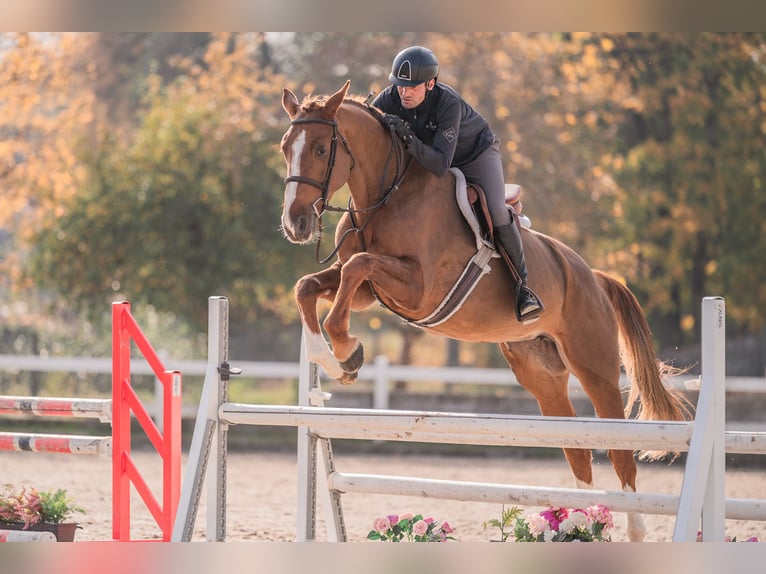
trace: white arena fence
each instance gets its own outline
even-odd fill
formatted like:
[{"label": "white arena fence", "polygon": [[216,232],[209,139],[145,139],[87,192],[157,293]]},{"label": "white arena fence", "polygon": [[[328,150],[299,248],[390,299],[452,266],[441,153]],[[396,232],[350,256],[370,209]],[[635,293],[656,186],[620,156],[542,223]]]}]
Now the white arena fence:
[{"label": "white arena fence", "polygon": [[[358,380],[371,382],[373,386],[373,409],[388,409],[390,404],[390,391],[393,384],[398,381],[410,382],[437,381],[442,384],[479,385],[489,385],[501,387],[521,387],[509,368],[433,367],[391,364],[387,356],[379,355],[360,369]],[[74,357],[46,357],[35,355],[0,355],[0,371],[13,372],[66,372],[82,374],[112,374],[111,358]],[[294,379],[300,376],[300,363],[269,361],[237,361],[237,365],[248,378],[261,379]],[[726,393],[766,393],[766,377],[752,377],[730,376],[725,379]],[[173,360],[161,354],[165,363],[184,373],[185,377],[206,375],[207,362],[202,360]],[[681,375],[667,378],[670,385],[683,390],[695,390],[698,386],[700,378],[689,375]],[[155,405],[147,404],[147,409],[154,419],[161,419],[162,385],[157,381],[155,385]],[[144,359],[134,359],[134,374],[139,375],[153,375],[151,367]],[[198,405],[187,404],[183,408],[183,418],[195,418]],[[571,375],[569,388],[580,389],[579,381]],[[623,373],[620,386],[627,387],[629,382]]]},{"label": "white arena fence", "polygon": [[[702,344],[702,374],[695,420],[687,422],[647,422],[586,418],[563,418],[338,408],[324,407],[328,395],[320,389],[318,367],[301,356],[299,406],[256,405],[228,403],[228,379],[237,372],[228,364],[228,299],[214,296],[209,301],[208,364],[172,539],[176,541],[191,540],[203,485],[207,482],[207,541],[226,540],[226,473],[227,431],[230,424],[297,427],[298,433],[298,483],[297,542],[316,539],[317,496],[323,496],[329,511],[328,535],[331,540],[347,541],[340,495],[354,492],[394,494],[523,505],[585,506],[600,503],[615,511],[676,515],[673,541],[694,541],[700,529],[705,541],[723,541],[725,518],[766,521],[766,500],[726,499],[724,487],[726,453],[766,454],[766,433],[733,432],[725,430],[725,304],[722,298],[711,297],[703,299]],[[552,488],[337,472],[332,455],[332,438],[488,445],[674,450],[688,452],[680,495]],[[320,478],[326,479],[327,489],[316,488]]]}]

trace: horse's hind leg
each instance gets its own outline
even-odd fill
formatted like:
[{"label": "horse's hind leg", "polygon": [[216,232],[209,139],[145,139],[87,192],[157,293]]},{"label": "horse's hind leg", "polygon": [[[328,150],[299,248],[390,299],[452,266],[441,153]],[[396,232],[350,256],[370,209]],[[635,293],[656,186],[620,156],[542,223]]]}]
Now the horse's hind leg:
[{"label": "horse's hind leg", "polygon": [[[533,340],[499,344],[499,349],[515,374],[520,384],[537,400],[541,414],[545,416],[575,417],[576,413],[568,395],[568,387],[569,371],[562,361],[554,342],[546,337]],[[590,449],[580,449],[564,448],[563,451],[579,487],[590,488],[593,484],[591,461],[592,457]]]},{"label": "horse's hind leg", "polygon": [[[593,404],[597,416],[604,418],[624,419],[623,399],[619,387],[620,365],[616,326],[612,329],[605,328],[603,322],[595,321],[592,316],[590,321],[579,321],[578,331],[575,336],[561,338],[560,342],[563,354],[569,366]],[[608,456],[619,479],[623,490],[636,492],[637,467],[633,451],[609,449]],[[646,531],[643,519],[639,513],[627,513],[627,533],[630,541],[642,541]]]}]

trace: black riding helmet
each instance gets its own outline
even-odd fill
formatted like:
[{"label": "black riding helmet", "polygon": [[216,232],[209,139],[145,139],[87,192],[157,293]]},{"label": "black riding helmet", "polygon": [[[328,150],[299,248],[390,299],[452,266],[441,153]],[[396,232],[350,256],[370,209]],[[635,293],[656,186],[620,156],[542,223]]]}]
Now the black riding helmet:
[{"label": "black riding helmet", "polygon": [[438,76],[439,66],[437,58],[430,49],[419,46],[413,46],[400,51],[393,61],[391,74],[389,76],[389,80],[393,85],[410,87],[415,86],[435,78]]}]

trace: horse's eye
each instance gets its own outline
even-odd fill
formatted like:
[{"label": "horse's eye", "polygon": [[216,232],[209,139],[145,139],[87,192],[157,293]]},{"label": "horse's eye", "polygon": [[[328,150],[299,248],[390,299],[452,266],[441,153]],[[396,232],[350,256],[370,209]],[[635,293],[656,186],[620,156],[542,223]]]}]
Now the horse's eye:
[{"label": "horse's eye", "polygon": [[318,156],[322,156],[326,154],[327,150],[327,147],[323,144],[319,144],[316,148],[316,153]]}]

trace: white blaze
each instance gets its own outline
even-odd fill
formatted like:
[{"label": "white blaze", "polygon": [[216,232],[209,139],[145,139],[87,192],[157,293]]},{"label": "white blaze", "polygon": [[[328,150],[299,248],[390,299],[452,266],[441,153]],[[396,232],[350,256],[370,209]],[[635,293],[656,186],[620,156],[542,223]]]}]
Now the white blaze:
[{"label": "white blaze", "polygon": [[[291,150],[291,159],[288,176],[300,176],[300,161],[306,139],[306,133],[304,129],[293,142]],[[291,181],[287,185],[285,192],[285,197],[282,221],[283,227],[288,228],[293,231],[292,221],[287,216],[292,205],[296,198],[298,182]]]}]

